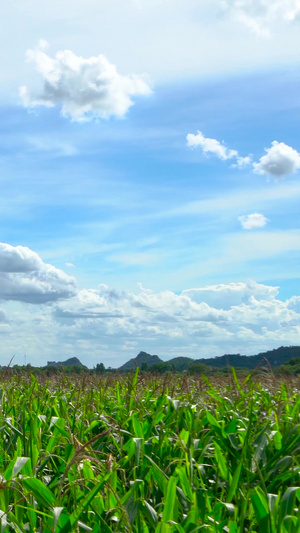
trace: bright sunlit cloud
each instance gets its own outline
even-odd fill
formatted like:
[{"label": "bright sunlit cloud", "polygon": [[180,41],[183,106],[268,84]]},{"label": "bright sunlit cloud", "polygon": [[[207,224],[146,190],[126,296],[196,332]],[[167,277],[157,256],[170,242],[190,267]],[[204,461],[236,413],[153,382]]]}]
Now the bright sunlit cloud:
[{"label": "bright sunlit cloud", "polygon": [[252,161],[252,156],[249,155],[244,157],[240,156],[237,150],[228,149],[225,144],[215,139],[205,137],[199,130],[196,135],[190,133],[186,136],[187,146],[194,148],[200,147],[204,154],[212,154],[223,161],[232,160],[237,161],[233,166],[241,168],[251,164],[255,173],[269,175],[276,177],[280,177],[297,172],[300,168],[300,153],[286,144],[282,142],[273,141],[270,148],[265,148],[266,154],[260,158],[258,163]]},{"label": "bright sunlit cloud", "polygon": [[38,304],[56,301],[62,298],[68,298],[72,296],[76,293],[76,283],[74,278],[69,276],[59,269],[50,264],[44,263],[38,254],[27,247],[21,246],[12,246],[6,243],[0,243],[0,299],[4,301],[10,300]]},{"label": "bright sunlit cloud", "polygon": [[149,84],[143,76],[137,75],[123,75],[118,73],[115,65],[111,64],[105,56],[101,55],[85,58],[78,56],[70,50],[58,51],[54,58],[46,54],[47,42],[40,41],[38,48],[27,52],[27,60],[32,62],[44,81],[42,91],[38,94],[32,94],[26,85],[19,88],[19,93],[24,106],[30,108],[40,106],[52,107],[57,105],[61,107],[62,116],[70,118],[74,121],[90,120],[96,118],[107,119],[113,116],[123,118],[129,109],[134,104],[133,97],[151,95],[151,90]]},{"label": "bright sunlit cloud", "polygon": [[300,168],[300,153],[291,147],[282,142],[273,141],[271,147],[265,150],[267,154],[260,158],[259,163],[253,163],[254,171],[260,174],[265,174],[280,177],[297,172]]}]

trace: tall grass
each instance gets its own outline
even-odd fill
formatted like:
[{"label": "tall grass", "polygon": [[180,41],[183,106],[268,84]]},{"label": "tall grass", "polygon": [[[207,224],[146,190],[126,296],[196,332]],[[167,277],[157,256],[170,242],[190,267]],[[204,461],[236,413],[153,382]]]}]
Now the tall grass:
[{"label": "tall grass", "polygon": [[1,384],[0,395],[0,500],[1,532],[52,532],[63,533],[80,531],[103,532],[169,533],[174,532],[291,533],[300,531],[300,512],[297,507],[300,497],[300,398],[296,383],[288,385],[273,378],[263,384],[253,382],[251,378],[240,384],[234,372],[228,382],[211,383],[205,378],[193,379],[186,376],[155,378],[139,374],[93,379],[88,378],[60,379],[47,382],[13,378]]}]

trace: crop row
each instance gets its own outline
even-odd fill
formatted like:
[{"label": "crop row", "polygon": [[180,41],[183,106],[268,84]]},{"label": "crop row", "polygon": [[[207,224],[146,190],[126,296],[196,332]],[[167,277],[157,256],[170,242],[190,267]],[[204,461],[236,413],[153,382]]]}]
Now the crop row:
[{"label": "crop row", "polygon": [[63,533],[80,531],[103,532],[169,533],[173,532],[280,533],[300,532],[300,513],[297,506],[300,496],[300,433],[299,429],[300,399],[297,388],[277,382],[267,387],[250,379],[240,384],[234,372],[230,383],[212,384],[206,379],[188,379],[183,388],[182,377],[152,380],[139,376],[138,372],[118,380],[102,378],[93,381],[63,378],[59,381],[39,382],[32,376],[30,380],[13,378],[0,386],[0,470],[1,474],[0,497],[1,532],[52,532]]}]

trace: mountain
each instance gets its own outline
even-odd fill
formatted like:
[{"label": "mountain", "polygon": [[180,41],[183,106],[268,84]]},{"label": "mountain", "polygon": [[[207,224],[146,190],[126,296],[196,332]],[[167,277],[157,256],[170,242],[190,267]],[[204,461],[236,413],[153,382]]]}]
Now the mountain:
[{"label": "mountain", "polygon": [[167,361],[168,365],[172,366],[171,367],[171,368],[175,368],[175,370],[180,371],[186,370],[189,366],[189,365],[194,363],[196,361],[193,359],[188,357],[178,356]]},{"label": "mountain", "polygon": [[84,366],[77,357],[74,357],[70,358],[65,361],[60,362],[50,361],[47,362],[47,366],[53,366],[57,367],[62,366]]},{"label": "mountain", "polygon": [[244,368],[253,369],[263,361],[267,365],[266,359],[272,367],[278,367],[289,361],[291,359],[295,357],[300,357],[300,346],[291,346],[289,347],[279,347],[279,348],[257,354],[258,355],[248,356],[237,354],[227,354],[219,357],[211,358],[203,358],[192,361],[194,363],[200,363],[216,367],[223,368],[228,365],[238,368]]},{"label": "mountain", "polygon": [[174,369],[178,371],[188,370],[190,365],[201,363],[212,367],[223,368],[228,365],[237,368],[242,368],[253,369],[261,363],[267,364],[267,360],[272,367],[278,367],[286,363],[291,359],[296,357],[300,357],[300,346],[292,346],[288,347],[282,347],[250,356],[235,354],[226,354],[222,356],[211,358],[194,359],[187,357],[176,357],[167,361],[164,361],[156,355],[151,355],[145,352],[140,352],[136,358],[129,361],[118,369],[123,371],[135,369],[137,367],[142,367],[142,363],[146,363],[148,367],[160,363],[165,363],[170,369]]},{"label": "mountain", "polygon": [[126,371],[134,369],[137,367],[141,367],[144,362],[148,367],[158,363],[163,363],[162,359],[161,359],[156,355],[151,355],[145,352],[141,351],[137,356],[136,358],[130,360],[123,365],[118,369],[121,371]]}]

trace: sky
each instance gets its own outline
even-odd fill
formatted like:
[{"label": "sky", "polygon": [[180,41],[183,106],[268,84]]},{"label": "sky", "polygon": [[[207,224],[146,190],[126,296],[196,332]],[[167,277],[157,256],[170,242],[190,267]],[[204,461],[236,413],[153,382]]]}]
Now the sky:
[{"label": "sky", "polygon": [[166,0],[54,0],[46,4],[33,0],[12,0],[0,7],[0,175],[1,185],[0,208],[0,365],[14,364],[39,366],[76,356],[91,369],[98,363],[116,368],[143,351],[169,359],[178,355],[199,358],[234,353],[250,355],[276,347],[300,344],[300,151],[299,130],[300,108],[300,0]]}]

